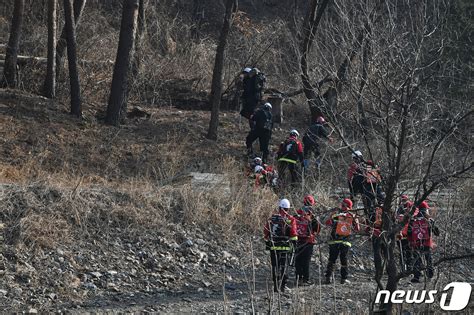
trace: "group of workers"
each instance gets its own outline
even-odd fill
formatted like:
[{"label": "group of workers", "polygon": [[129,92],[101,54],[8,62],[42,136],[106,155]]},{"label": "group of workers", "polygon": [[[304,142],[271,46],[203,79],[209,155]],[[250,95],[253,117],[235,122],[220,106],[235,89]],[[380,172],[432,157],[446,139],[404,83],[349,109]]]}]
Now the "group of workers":
[{"label": "group of workers", "polygon": [[[421,270],[426,270],[427,279],[433,277],[431,251],[434,245],[433,235],[439,235],[439,231],[430,215],[428,203],[424,200],[415,207],[414,203],[405,195],[400,196],[400,203],[394,215],[383,215],[385,195],[382,189],[382,179],[379,168],[373,161],[364,159],[362,152],[358,150],[352,150],[352,161],[347,172],[347,179],[350,196],[343,199],[338,207],[332,209],[327,216],[321,210],[316,213],[314,196],[310,195],[304,197],[302,206],[292,213],[289,199],[280,199],[277,210],[268,220],[264,228],[264,237],[270,254],[274,287],[274,292],[284,292],[287,288],[288,272],[289,266],[295,266],[296,285],[312,285],[309,270],[314,245],[323,224],[329,227],[329,256],[323,281],[326,285],[332,282],[334,267],[339,256],[340,262],[341,284],[349,283],[348,255],[354,233],[366,233],[372,241],[376,273],[375,277],[381,277],[380,273],[383,269],[382,258],[387,256],[387,239],[382,243],[382,237],[386,237],[383,220],[388,218],[401,231],[395,236],[399,247],[401,269],[413,274],[412,283],[420,282]],[[280,144],[276,154],[277,170],[268,165],[269,149],[273,126],[272,103],[262,101],[265,76],[257,68],[245,68],[242,72],[242,109],[240,114],[249,120],[250,130],[246,138],[247,153],[251,160],[249,172],[259,186],[269,184],[273,186],[288,172],[292,184],[300,181],[299,167],[303,171],[309,167],[309,160],[314,153],[317,167],[320,165],[320,140],[333,141],[327,128],[325,118],[320,115],[308,129],[300,142],[300,133],[295,129],[290,130],[287,138]],[[354,198],[360,194],[364,209],[353,209]],[[261,157],[255,155],[252,144],[259,139]],[[358,215],[359,210],[364,210],[363,215]]]},{"label": "group of workers", "polygon": [[[353,235],[357,233],[364,233],[371,239],[373,244],[379,243],[384,232],[382,223],[383,217],[381,213],[383,209],[381,205],[375,206],[373,217],[366,218],[362,215],[357,215],[358,209],[353,209],[353,201],[349,198],[344,198],[338,207],[332,209],[327,213],[319,208],[317,213],[315,207],[315,198],[311,195],[306,195],[303,200],[303,206],[292,213],[289,199],[280,199],[277,209],[267,221],[264,228],[264,237],[267,248],[270,252],[272,275],[275,292],[284,292],[288,289],[287,284],[290,265],[295,267],[296,281],[297,286],[312,285],[309,269],[314,245],[319,235],[323,222],[330,230],[328,243],[329,247],[329,256],[324,276],[323,283],[328,284],[332,283],[334,267],[339,256],[340,262],[340,284],[349,283],[349,267],[348,256]],[[419,283],[422,270],[426,270],[426,276],[428,280],[433,277],[434,273],[432,264],[431,251],[434,245],[433,235],[439,235],[439,231],[430,215],[428,203],[423,200],[416,209],[413,203],[409,200],[407,195],[401,195],[399,206],[391,219],[394,226],[400,226],[400,232],[396,234],[396,240],[399,245],[400,264],[402,270],[413,274],[412,283]],[[383,252],[383,248],[374,246],[374,260],[376,272],[380,272],[375,259],[377,249]]]}]

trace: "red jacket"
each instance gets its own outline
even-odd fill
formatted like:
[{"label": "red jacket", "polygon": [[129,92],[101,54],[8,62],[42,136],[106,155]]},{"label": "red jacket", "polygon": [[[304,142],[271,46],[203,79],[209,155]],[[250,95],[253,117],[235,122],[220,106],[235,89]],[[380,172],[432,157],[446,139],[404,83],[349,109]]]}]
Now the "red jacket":
[{"label": "red jacket", "polygon": [[[278,151],[277,154],[278,160],[283,159],[282,161],[293,163],[295,163],[299,160],[301,163],[303,160],[303,146],[301,142],[294,136],[290,136],[286,141],[281,143]],[[296,149],[292,148],[292,152],[287,152],[287,145],[291,142],[295,142],[296,144]],[[295,162],[290,162],[290,161],[294,161]]]},{"label": "red jacket", "polygon": [[347,174],[347,181],[350,182],[351,182],[354,175],[357,174],[361,174],[360,165],[357,163],[353,162],[349,167]]},{"label": "red jacket", "polygon": [[320,232],[320,224],[318,220],[311,214],[306,213],[303,209],[299,209],[295,217],[298,236],[298,243],[303,243],[316,244],[316,237]]}]

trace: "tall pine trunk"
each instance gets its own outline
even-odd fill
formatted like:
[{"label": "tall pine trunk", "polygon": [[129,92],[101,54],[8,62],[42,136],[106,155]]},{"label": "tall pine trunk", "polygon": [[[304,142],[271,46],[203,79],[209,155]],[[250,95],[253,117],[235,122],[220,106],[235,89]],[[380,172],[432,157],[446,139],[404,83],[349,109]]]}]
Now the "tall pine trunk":
[{"label": "tall pine trunk", "polygon": [[68,64],[70,81],[71,99],[71,114],[81,118],[82,113],[81,102],[80,87],[77,63],[76,49],[76,45],[75,26],[73,19],[73,8],[71,0],[64,0],[65,25],[67,37],[67,46]]},{"label": "tall pine trunk", "polygon": [[232,20],[231,19],[232,13],[236,5],[235,0],[226,0],[226,10],[224,20],[219,38],[219,42],[216,50],[216,54],[211,87],[210,100],[212,108],[211,113],[211,118],[207,135],[206,138],[213,140],[217,140],[218,132],[219,116],[222,88],[222,82],[224,62],[225,48],[227,43],[227,39],[230,29]]},{"label": "tall pine trunk", "polygon": [[17,59],[19,47],[19,43],[21,32],[21,28],[24,14],[25,0],[15,0],[9,39],[8,44],[6,48],[6,52],[2,85],[5,86],[15,88],[18,86]]},{"label": "tall pine trunk", "polygon": [[55,98],[56,82],[56,22],[56,18],[57,12],[56,7],[57,5],[56,0],[48,0],[48,47],[47,64],[47,68],[45,80],[43,87],[43,93],[45,97],[51,98]]},{"label": "tall pine trunk", "polygon": [[[67,46],[66,33],[66,27],[64,26],[59,39],[56,46],[56,78],[59,78],[60,72],[61,72],[64,55],[66,51]],[[86,0],[74,0],[73,6],[74,14],[74,21],[76,29],[79,24],[86,2]]]},{"label": "tall pine trunk", "polygon": [[119,41],[114,69],[110,96],[107,109],[106,122],[107,124],[118,125],[126,112],[129,74],[133,57],[134,43],[137,26],[137,20],[139,4],[139,0],[124,0]]}]

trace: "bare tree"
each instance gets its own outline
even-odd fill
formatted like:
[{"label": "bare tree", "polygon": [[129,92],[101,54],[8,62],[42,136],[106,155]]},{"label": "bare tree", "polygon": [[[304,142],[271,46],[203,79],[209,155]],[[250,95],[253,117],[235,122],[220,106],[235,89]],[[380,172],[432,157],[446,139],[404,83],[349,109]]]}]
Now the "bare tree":
[{"label": "bare tree", "polygon": [[75,25],[73,19],[73,8],[71,0],[64,0],[65,25],[67,37],[67,47],[68,63],[70,83],[71,104],[71,108],[70,113],[80,118],[82,114],[81,102],[81,98],[79,78],[77,63],[76,48],[76,44]]},{"label": "bare tree", "polygon": [[[56,78],[58,78],[60,74],[62,67],[63,58],[66,51],[67,45],[66,37],[67,39],[66,31],[66,27],[64,26],[59,39],[56,45]],[[87,0],[74,0],[73,6],[74,16],[74,21],[76,29],[77,29]]]},{"label": "bare tree", "polygon": [[107,108],[106,123],[114,125],[118,125],[126,112],[127,104],[127,99],[129,72],[133,58],[134,43],[137,26],[137,21],[139,4],[139,0],[124,0],[119,41],[113,75],[111,91]]},{"label": "bare tree", "polygon": [[56,82],[56,23],[56,8],[57,4],[56,0],[48,0],[48,45],[47,66],[47,70],[45,79],[43,87],[43,95],[49,98],[55,98]]},{"label": "bare tree", "polygon": [[12,18],[9,41],[6,50],[4,69],[2,84],[4,86],[15,88],[18,86],[17,65],[17,60],[21,30],[24,13],[25,1],[23,0],[15,0],[14,4],[14,8]]},{"label": "bare tree", "polygon": [[225,48],[227,43],[227,38],[230,31],[232,20],[232,14],[237,5],[235,0],[227,0],[226,2],[224,19],[219,38],[218,46],[217,47],[212,80],[210,97],[210,101],[212,108],[208,132],[206,138],[213,140],[217,140],[218,132],[219,116],[222,88],[222,84],[224,61]]}]

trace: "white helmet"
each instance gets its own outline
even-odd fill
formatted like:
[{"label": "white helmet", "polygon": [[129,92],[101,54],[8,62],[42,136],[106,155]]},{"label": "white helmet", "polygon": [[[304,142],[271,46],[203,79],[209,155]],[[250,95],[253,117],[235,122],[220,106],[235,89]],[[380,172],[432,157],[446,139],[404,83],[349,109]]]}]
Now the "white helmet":
[{"label": "white helmet", "polygon": [[361,151],[357,150],[353,152],[352,155],[353,159],[355,157],[362,157],[362,155]]},{"label": "white helmet", "polygon": [[255,157],[253,161],[254,161],[254,163],[258,165],[262,163],[262,159],[259,157]]},{"label": "white helmet", "polygon": [[254,172],[257,173],[261,173],[264,169],[261,165],[256,165],[254,169]]},{"label": "white helmet", "polygon": [[272,109],[272,107],[271,103],[268,102],[264,104],[264,108],[265,107],[269,109]]},{"label": "white helmet", "polygon": [[295,135],[295,136],[299,137],[299,133],[296,129],[292,129],[290,132],[290,135]]},{"label": "white helmet", "polygon": [[279,202],[279,206],[280,208],[289,209],[290,207],[290,203],[288,199],[281,199]]},{"label": "white helmet", "polygon": [[247,67],[243,69],[243,72],[248,73],[250,73],[252,69],[248,67]]}]

